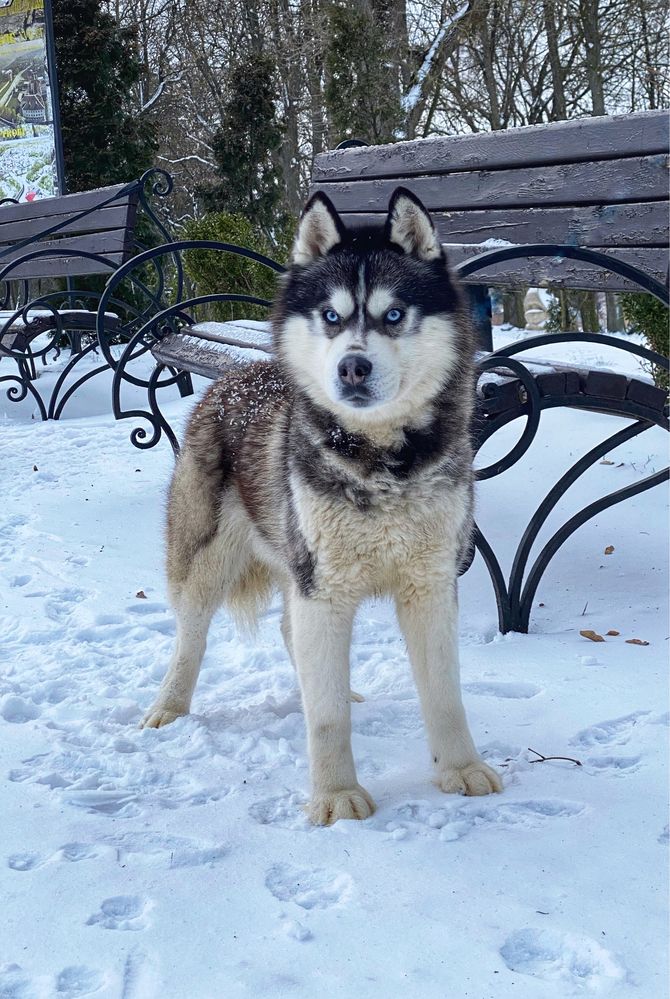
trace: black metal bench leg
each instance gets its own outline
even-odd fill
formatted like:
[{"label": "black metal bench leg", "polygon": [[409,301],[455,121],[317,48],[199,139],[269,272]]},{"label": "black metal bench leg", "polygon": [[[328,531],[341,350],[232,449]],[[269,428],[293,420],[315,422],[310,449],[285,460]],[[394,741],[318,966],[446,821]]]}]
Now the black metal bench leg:
[{"label": "black metal bench leg", "polygon": [[187,397],[193,394],[193,388],[192,379],[190,373],[185,371],[180,372],[177,380],[177,384],[181,399]]},{"label": "black metal bench leg", "polygon": [[468,287],[473,324],[478,335],[480,349],[486,351],[493,351],[491,315],[493,314],[489,289],[486,285],[473,285]]}]

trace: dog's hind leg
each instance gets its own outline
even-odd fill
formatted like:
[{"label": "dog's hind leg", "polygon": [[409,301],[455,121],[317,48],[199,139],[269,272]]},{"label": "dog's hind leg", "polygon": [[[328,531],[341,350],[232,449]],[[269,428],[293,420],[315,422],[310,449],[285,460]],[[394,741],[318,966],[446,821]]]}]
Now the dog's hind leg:
[{"label": "dog's hind leg", "polygon": [[217,604],[211,603],[204,607],[197,605],[183,594],[181,599],[174,601],[177,623],[177,636],[175,650],[167,673],[163,681],[156,701],[142,721],[141,727],[156,728],[166,725],[189,712],[192,697],[205,651],[208,629]]},{"label": "dog's hind leg", "polygon": [[456,575],[450,580],[436,573],[432,582],[418,587],[411,582],[397,595],[396,602],[399,621],[404,634],[421,702],[434,763],[437,769],[439,785],[444,792],[459,792],[468,795],[484,795],[503,789],[498,774],[480,759],[472,740],[461,698],[458,653]]},{"label": "dog's hind leg", "polygon": [[[169,590],[177,621],[177,638],[175,650],[157,699],[143,721],[143,727],[160,727],[189,712],[191,700],[205,651],[209,626],[214,613],[224,603],[238,620],[252,625],[259,610],[271,592],[271,579],[267,569],[256,557],[249,537],[249,526],[242,507],[232,494],[226,497],[222,512],[217,516],[210,514],[208,525],[201,522],[204,503],[189,516],[182,510],[178,519],[174,516],[169,520],[167,565]],[[215,530],[208,535],[205,529],[213,524]],[[200,498],[195,494],[194,503]]]}]

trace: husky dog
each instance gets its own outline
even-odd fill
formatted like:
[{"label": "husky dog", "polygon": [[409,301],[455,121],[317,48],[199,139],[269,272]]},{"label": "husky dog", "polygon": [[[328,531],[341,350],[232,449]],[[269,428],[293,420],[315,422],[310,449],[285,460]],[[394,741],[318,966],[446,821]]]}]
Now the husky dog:
[{"label": "husky dog", "polygon": [[170,488],[167,529],[168,586],[177,618],[177,646],[160,692],[142,725],[159,728],[188,713],[214,611],[224,603],[242,622],[254,619],[276,587],[284,595],[283,637],[300,681],[308,738],[312,787],[308,815],[315,824],[369,817],[375,808],[369,793],[358,784],[350,743],[350,644],[355,611],[364,598],[385,593],[393,596],[418,688],[439,785],[443,791],[480,795],[502,790],[499,776],[480,759],[470,734],[461,700],[457,640],[457,573],[470,539],[472,519],[472,458],[470,427],[474,399],[473,334],[428,213],[411,191],[395,190],[384,226],[347,230],[327,197],[317,192],[306,205],[298,228],[290,266],[278,294],[272,323],[276,361],[259,361],[233,369],[211,387],[191,417]]}]

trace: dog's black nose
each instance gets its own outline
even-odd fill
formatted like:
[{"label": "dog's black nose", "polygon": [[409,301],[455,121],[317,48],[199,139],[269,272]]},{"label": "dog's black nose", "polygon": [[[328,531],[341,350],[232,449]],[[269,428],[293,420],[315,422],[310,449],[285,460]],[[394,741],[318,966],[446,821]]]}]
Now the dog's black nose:
[{"label": "dog's black nose", "polygon": [[361,355],[355,354],[348,354],[338,363],[338,372],[340,380],[343,384],[353,386],[358,386],[362,384],[369,375],[372,369],[372,364],[368,359]]}]

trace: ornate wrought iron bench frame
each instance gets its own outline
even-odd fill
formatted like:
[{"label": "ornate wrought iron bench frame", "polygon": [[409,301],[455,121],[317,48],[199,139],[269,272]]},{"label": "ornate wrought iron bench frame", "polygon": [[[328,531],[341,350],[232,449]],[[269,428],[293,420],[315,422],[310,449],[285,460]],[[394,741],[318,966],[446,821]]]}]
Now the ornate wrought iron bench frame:
[{"label": "ornate wrought iron bench frame", "polygon": [[[133,301],[106,296],[106,313],[98,311],[102,292],[76,285],[74,279],[112,273],[119,265],[147,247],[137,236],[139,219],[144,218],[144,235],[150,235],[154,242],[167,242],[171,237],[152,206],[151,199],[166,197],[172,189],[172,180],[163,170],[153,169],[131,183],[110,188],[49,199],[25,205],[5,198],[0,208],[0,363],[0,384],[10,385],[5,394],[11,402],[20,403],[30,395],[42,420],[60,418],[67,403],[82,385],[108,368],[107,360],[92,368],[82,361],[98,349],[96,330],[101,325],[106,347],[123,333],[120,314],[127,324]],[[163,293],[162,272],[153,269],[149,280],[137,269],[133,276],[134,293],[139,292],[144,308],[157,309]],[[64,344],[70,344],[70,357],[46,396],[40,391],[38,362],[57,359]],[[44,278],[61,278],[66,287],[35,292],[34,283]]]},{"label": "ornate wrought iron bench frame", "polygon": [[[518,356],[541,346],[571,341],[586,341],[617,348],[667,371],[669,358],[619,337],[580,333],[535,336],[482,356],[479,361],[480,382],[475,437],[477,451],[500,429],[517,418],[525,418],[524,430],[509,452],[476,474],[480,481],[490,479],[512,467],[524,456],[536,436],[543,410],[564,406],[595,410],[634,421],[590,450],[558,479],[535,510],[520,540],[507,579],[482,529],[477,525],[469,565],[478,549],[487,567],[496,596],[500,631],[526,632],[537,587],[554,555],[576,530],[599,513],[668,479],[670,472],[667,468],[592,502],[570,518],[550,538],[530,566],[531,551],[543,525],[569,487],[598,460],[624,442],[656,426],[669,430],[666,392],[643,380],[604,372],[582,371],[562,365],[537,370],[532,360],[523,363]],[[198,307],[214,302],[234,302],[270,307],[270,301],[235,293],[187,297],[182,254],[190,250],[215,250],[241,256],[281,273],[284,268],[275,261],[242,247],[209,241],[177,241],[145,252],[122,266],[111,278],[100,300],[98,338],[109,365],[114,369],[112,409],[116,418],[142,421],[131,431],[131,442],[140,449],[154,448],[165,434],[176,455],[179,449],[177,438],[160,406],[159,392],[176,385],[183,396],[192,392],[191,372],[215,378],[220,359],[207,358],[207,342],[236,343],[225,337],[188,331],[196,324]],[[127,343],[120,358],[113,357],[106,340],[103,316],[117,295],[119,285],[131,278],[133,268],[151,264],[161,271],[161,261],[169,261],[171,279],[162,281],[162,290],[171,292],[151,315],[147,309],[138,312],[126,325]],[[519,256],[567,257],[612,270],[668,305],[668,287],[630,264],[594,250],[558,244],[539,244],[496,249],[461,263],[454,271],[464,277]],[[148,409],[124,409],[122,395],[124,383],[142,387],[147,391]],[[148,378],[132,372],[133,362],[150,350],[158,363]],[[190,347],[174,350],[187,333]],[[194,351],[191,336],[199,337],[202,348]],[[497,377],[486,380],[493,371]]]}]

